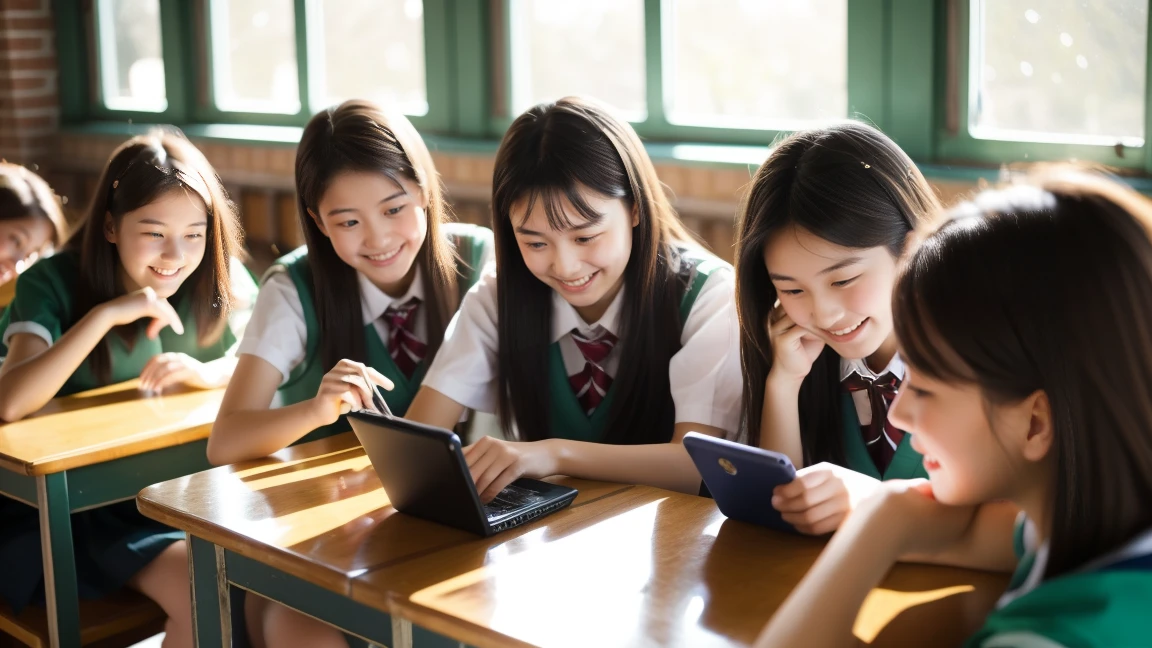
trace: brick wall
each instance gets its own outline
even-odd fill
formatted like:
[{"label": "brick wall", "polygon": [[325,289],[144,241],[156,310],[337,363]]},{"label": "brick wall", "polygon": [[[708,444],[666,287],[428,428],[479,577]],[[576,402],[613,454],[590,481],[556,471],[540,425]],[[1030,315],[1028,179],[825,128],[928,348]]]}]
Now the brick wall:
[{"label": "brick wall", "polygon": [[0,0],[0,157],[29,166],[50,163],[59,116],[55,35],[49,0]]}]

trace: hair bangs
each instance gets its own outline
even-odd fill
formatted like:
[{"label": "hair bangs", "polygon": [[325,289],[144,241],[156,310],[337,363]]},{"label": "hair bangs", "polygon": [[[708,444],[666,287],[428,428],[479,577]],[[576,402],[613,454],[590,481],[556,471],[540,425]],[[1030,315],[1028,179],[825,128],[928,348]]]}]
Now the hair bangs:
[{"label": "hair bangs", "polygon": [[[542,204],[549,227],[555,231],[565,231],[586,223],[599,223],[605,216],[593,208],[587,201],[575,182],[562,186],[536,186],[529,189],[526,194],[524,211],[517,226],[524,226],[538,203]],[[571,215],[581,216],[583,222],[577,222]]]}]

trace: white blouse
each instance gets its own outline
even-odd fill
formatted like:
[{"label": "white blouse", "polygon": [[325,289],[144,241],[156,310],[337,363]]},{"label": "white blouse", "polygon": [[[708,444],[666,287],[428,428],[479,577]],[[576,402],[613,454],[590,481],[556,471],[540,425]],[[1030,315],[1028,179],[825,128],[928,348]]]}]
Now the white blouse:
[{"label": "white blouse", "polygon": [[[676,423],[687,422],[718,427],[733,437],[738,427],[742,394],[739,348],[739,331],[734,299],[734,274],[729,266],[712,271],[702,287],[682,328],[681,349],[670,359],[669,374]],[[497,286],[494,268],[488,267],[479,281],[467,294],[446,332],[444,341],[423,383],[468,408],[489,413],[495,412],[498,400],[497,373],[498,369]],[[627,291],[621,290],[598,322],[585,322],[576,311],[559,293],[552,291],[552,341],[559,343],[567,375],[575,375],[583,369],[586,361],[570,335],[574,328],[589,337],[596,337],[598,327],[619,336],[620,310]],[[618,371],[621,352],[618,343],[601,366],[610,377]]]}]

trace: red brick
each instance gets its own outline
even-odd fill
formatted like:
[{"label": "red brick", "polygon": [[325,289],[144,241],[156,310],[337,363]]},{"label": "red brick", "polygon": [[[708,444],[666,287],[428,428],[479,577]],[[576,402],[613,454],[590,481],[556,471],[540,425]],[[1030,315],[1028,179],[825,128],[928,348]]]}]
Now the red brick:
[{"label": "red brick", "polygon": [[13,58],[9,60],[9,69],[16,71],[26,71],[57,70],[57,61],[54,54],[50,54],[31,58]]},{"label": "red brick", "polygon": [[13,109],[17,110],[26,109],[37,109],[58,107],[59,100],[55,93],[31,97],[19,97],[13,98],[5,96],[0,96],[0,110],[6,110]]},{"label": "red brick", "polygon": [[47,35],[42,36],[20,36],[16,37],[0,38],[0,50],[9,51],[41,51],[46,49],[49,39]]},{"label": "red brick", "polygon": [[19,117],[14,120],[15,126],[20,129],[27,129],[32,131],[36,131],[40,129],[54,128],[57,124],[58,120],[58,115],[38,115],[29,117]]},{"label": "red brick", "polygon": [[46,71],[37,73],[33,76],[10,77],[4,81],[0,81],[6,88],[14,91],[31,90],[43,90],[54,85],[55,75],[51,72]]},{"label": "red brick", "polygon": [[40,17],[7,16],[0,23],[5,28],[11,30],[54,30],[55,26],[50,15],[45,15]]},{"label": "red brick", "polygon": [[0,14],[5,14],[11,12],[29,12],[38,11],[47,13],[48,9],[49,0],[3,0],[0,4]]}]

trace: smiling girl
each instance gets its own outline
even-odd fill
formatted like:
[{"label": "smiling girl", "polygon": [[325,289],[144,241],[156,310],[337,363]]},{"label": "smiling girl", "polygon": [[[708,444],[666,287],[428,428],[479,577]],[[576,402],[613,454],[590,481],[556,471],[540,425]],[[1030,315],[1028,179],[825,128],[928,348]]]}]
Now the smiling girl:
[{"label": "smiling girl", "polygon": [[[1132,190],[1098,176],[1059,170],[1009,188],[988,192],[954,211],[954,217],[921,245],[898,280],[894,300],[897,334],[909,366],[904,387],[892,408],[891,420],[912,433],[932,480],[888,483],[852,513],[761,636],[758,646],[858,645],[851,628],[864,598],[900,557],[991,569],[1017,569],[1007,591],[967,647],[1148,646],[1152,600],[1152,420],[1152,310],[1152,203]],[[998,500],[1010,501],[1023,512],[1019,517],[1005,516]]]},{"label": "smiling girl", "polygon": [[13,280],[22,271],[63,243],[66,237],[67,226],[59,201],[45,181],[36,174],[22,166],[0,161],[0,284]]},{"label": "smiling girl", "polygon": [[[228,318],[235,308],[254,299],[255,284],[239,263],[240,235],[236,214],[211,166],[194,146],[176,133],[159,133],[131,139],[114,152],[99,180],[99,188],[79,230],[58,253],[37,263],[18,277],[16,298],[0,322],[7,357],[0,369],[0,419],[15,421],[44,406],[51,398],[139,377],[143,388],[158,391],[177,383],[208,387],[225,385],[235,362],[227,353],[237,340]],[[165,646],[191,645],[190,601],[184,535],[141,517],[132,501],[72,515],[81,596],[94,598],[127,585],[154,599],[169,616]],[[0,595],[17,609],[33,599],[42,582],[41,559],[28,553],[40,549],[36,512],[18,504],[0,513],[4,520],[0,537]]]},{"label": "smiling girl", "polygon": [[466,407],[499,414],[505,431],[517,442],[484,437],[464,450],[481,498],[487,501],[519,476],[564,475],[656,485],[696,493],[701,479],[679,440],[690,430],[724,437],[736,433],[739,394],[738,345],[731,268],[695,244],[670,207],[646,152],[632,128],[599,104],[572,97],[534,107],[515,120],[497,152],[493,188],[493,215],[497,253],[496,274],[487,274],[465,300],[407,418],[447,428]]},{"label": "smiling girl", "polygon": [[787,454],[799,469],[796,481],[777,488],[771,504],[802,532],[820,534],[834,530],[855,501],[875,487],[880,479],[924,476],[919,454],[912,449],[908,436],[887,422],[888,404],[897,391],[905,370],[892,330],[891,295],[898,260],[912,232],[939,208],[937,199],[915,165],[897,145],[873,127],[858,123],[845,124],[796,134],[781,142],[757,173],[737,227],[737,300],[740,316],[744,400],[743,417],[751,444]]}]

